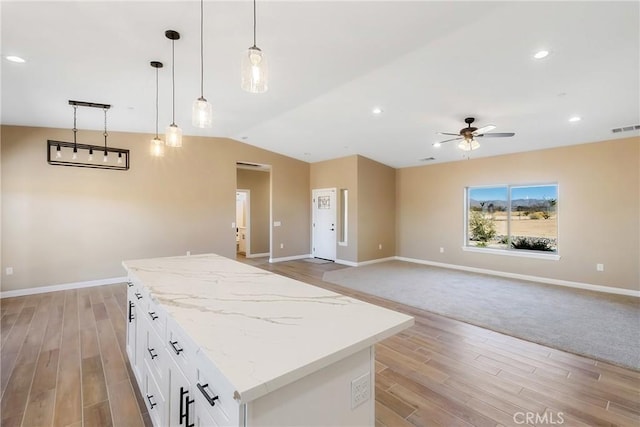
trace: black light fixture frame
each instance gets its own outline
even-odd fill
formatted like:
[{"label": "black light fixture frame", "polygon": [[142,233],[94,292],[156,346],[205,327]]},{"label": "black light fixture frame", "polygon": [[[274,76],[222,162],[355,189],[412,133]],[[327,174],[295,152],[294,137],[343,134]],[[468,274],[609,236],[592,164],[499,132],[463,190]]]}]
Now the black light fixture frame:
[{"label": "black light fixture frame", "polygon": [[[105,129],[104,133],[105,141],[105,145],[97,145],[81,144],[76,142],[76,134],[77,132],[75,120],[75,109],[74,112],[74,142],[47,140],[47,162],[52,165],[79,167],[99,169],[124,170],[129,170],[130,166],[130,150],[112,147],[107,147],[106,114],[106,110],[110,109],[112,105],[90,102],[69,100],[69,105],[74,106],[74,109],[78,107],[85,107],[98,108],[105,111]],[[69,159],[63,160],[52,157],[52,152],[56,152],[61,150],[61,148],[71,148],[76,153],[80,150],[86,150],[86,152],[93,154],[94,150],[98,154],[102,153],[106,155],[109,153],[117,154],[117,158],[122,158],[122,163],[118,163],[108,164],[100,162],[87,162]]]}]

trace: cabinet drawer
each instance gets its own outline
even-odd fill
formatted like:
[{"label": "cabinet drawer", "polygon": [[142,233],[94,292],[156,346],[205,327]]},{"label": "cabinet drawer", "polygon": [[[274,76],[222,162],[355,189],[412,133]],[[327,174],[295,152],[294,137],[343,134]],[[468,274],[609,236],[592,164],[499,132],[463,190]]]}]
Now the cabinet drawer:
[{"label": "cabinet drawer", "polygon": [[200,353],[195,361],[196,379],[195,384],[196,408],[205,408],[212,418],[221,426],[234,425],[238,425],[240,406],[234,398],[234,389],[217,368],[209,360],[204,354]]},{"label": "cabinet drawer", "polygon": [[165,426],[167,406],[166,398],[151,373],[151,369],[147,366],[146,361],[143,364],[145,365],[143,387],[143,399],[148,410],[149,415],[152,420],[154,426]]},{"label": "cabinet drawer", "polygon": [[185,334],[172,318],[167,318],[167,324],[165,341],[168,352],[177,365],[182,371],[189,382],[194,383],[196,378],[195,365],[195,358],[197,347],[193,341]]},{"label": "cabinet drawer", "polygon": [[151,298],[145,293],[143,293],[143,297],[146,297],[145,312],[144,316],[145,316],[159,337],[164,341],[165,336],[166,332],[166,318],[167,320],[166,312]]},{"label": "cabinet drawer", "polygon": [[169,358],[162,340],[157,335],[146,320],[141,320],[147,324],[142,339],[144,339],[143,357],[146,363],[161,389],[164,390],[163,384],[165,384],[166,380]]}]

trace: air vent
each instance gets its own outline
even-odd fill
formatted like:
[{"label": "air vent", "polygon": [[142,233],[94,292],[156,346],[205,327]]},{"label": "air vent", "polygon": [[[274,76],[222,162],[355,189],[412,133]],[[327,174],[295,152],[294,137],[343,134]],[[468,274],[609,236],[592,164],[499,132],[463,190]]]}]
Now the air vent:
[{"label": "air vent", "polygon": [[612,129],[612,133],[616,133],[627,132],[637,130],[635,131],[640,130],[640,124],[635,124],[637,125],[632,125],[616,128]]},{"label": "air vent", "polygon": [[419,161],[424,162],[436,160],[435,159],[434,157],[427,157],[429,158],[425,158],[419,159]]},{"label": "air vent", "polygon": [[235,163],[240,166],[244,166],[249,167],[259,168],[263,167],[263,165],[252,163],[240,162]]}]

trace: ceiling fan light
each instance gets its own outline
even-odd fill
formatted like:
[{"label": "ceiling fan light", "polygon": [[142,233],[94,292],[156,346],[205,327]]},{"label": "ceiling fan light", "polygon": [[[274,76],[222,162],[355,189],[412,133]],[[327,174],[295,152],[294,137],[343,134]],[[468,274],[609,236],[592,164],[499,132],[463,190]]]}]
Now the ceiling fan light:
[{"label": "ceiling fan light", "polygon": [[477,149],[481,146],[480,145],[475,139],[468,140],[464,139],[466,140],[462,140],[458,145],[458,149],[459,148],[464,151],[472,151]]},{"label": "ceiling fan light", "polygon": [[213,115],[212,106],[205,98],[201,97],[194,101],[192,111],[192,123],[195,127],[202,128],[210,128],[212,125],[212,117]]}]

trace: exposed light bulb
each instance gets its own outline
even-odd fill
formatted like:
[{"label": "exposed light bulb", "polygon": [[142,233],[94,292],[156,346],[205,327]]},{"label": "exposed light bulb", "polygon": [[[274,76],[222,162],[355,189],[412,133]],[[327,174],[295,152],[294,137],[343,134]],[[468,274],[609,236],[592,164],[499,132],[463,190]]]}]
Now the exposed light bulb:
[{"label": "exposed light bulb", "polygon": [[165,136],[166,140],[166,145],[170,147],[182,147],[182,129],[178,127],[174,122],[166,128]]},{"label": "exposed light bulb", "polygon": [[164,143],[160,138],[154,137],[150,142],[150,153],[152,156],[159,157],[163,157],[164,155]]},{"label": "exposed light bulb", "polygon": [[77,160],[78,156],[77,147],[74,147],[72,157],[73,160]]},{"label": "exposed light bulb", "polygon": [[192,115],[192,124],[197,127],[202,128],[210,128],[212,125],[212,118],[213,114],[212,110],[212,106],[205,98],[201,97],[193,102]]},{"label": "exposed light bulb", "polygon": [[252,46],[248,50],[244,56],[242,68],[242,88],[246,91],[253,93],[261,93],[267,91],[268,87],[268,71],[266,58],[263,53],[259,48]]},{"label": "exposed light bulb", "polygon": [[62,156],[61,150],[61,146],[59,145],[57,145],[56,152],[56,158],[61,158]]},{"label": "exposed light bulb", "polygon": [[122,157],[122,153],[118,153],[117,163],[120,164],[122,164],[123,160]]},{"label": "exposed light bulb", "polygon": [[88,160],[91,161],[93,160],[93,149],[90,149],[89,152]]}]

